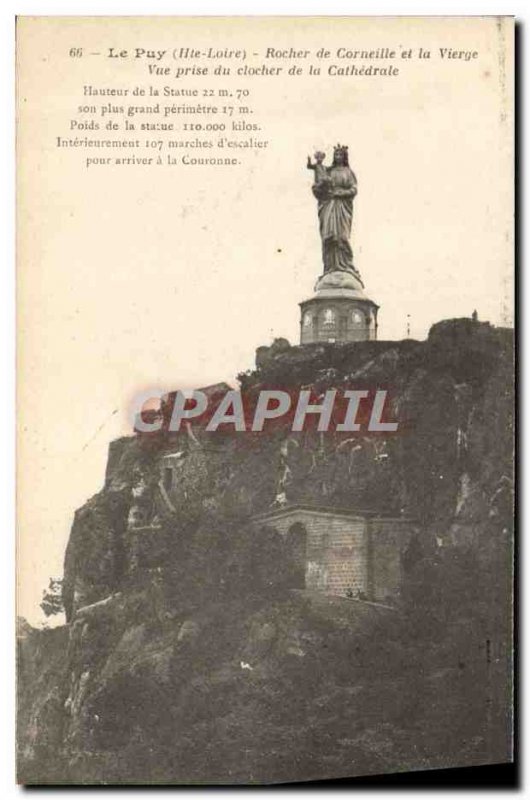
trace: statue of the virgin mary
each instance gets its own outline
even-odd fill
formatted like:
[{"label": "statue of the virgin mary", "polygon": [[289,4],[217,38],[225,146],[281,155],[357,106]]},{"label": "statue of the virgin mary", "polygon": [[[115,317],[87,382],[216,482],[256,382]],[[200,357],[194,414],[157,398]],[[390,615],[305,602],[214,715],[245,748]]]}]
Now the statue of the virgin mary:
[{"label": "statue of the virgin mary", "polygon": [[307,168],[314,170],[315,178],[312,191],[318,202],[318,211],[322,249],[324,273],[339,272],[351,273],[363,286],[359,273],[354,266],[352,249],[350,243],[353,214],[353,200],[357,192],[357,183],[355,175],[349,166],[348,150],[346,146],[337,145],[334,149],[332,166],[328,167],[323,166],[324,153],[319,152],[315,154],[316,163],[312,164],[309,157]]}]

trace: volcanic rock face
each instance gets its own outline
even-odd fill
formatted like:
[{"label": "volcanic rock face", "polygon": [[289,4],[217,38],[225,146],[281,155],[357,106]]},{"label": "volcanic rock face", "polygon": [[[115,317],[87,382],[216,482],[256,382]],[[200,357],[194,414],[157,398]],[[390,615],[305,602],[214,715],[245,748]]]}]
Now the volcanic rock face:
[{"label": "volcanic rock face", "polygon": [[[240,376],[242,391],[255,392],[262,386],[332,388],[388,388],[399,432],[388,436],[295,434],[279,428],[268,434],[161,433],[123,438],[111,444],[104,488],[77,511],[65,557],[64,596],[68,625],[47,632],[20,628],[19,779],[27,783],[263,783],[338,777],[510,760],[513,361],[510,332],[468,320],[452,320],[434,325],[426,342],[379,342],[291,347],[285,341],[259,350],[256,370]],[[307,501],[414,516],[421,532],[404,561],[406,581],[398,608],[291,590],[285,546],[272,529],[252,537],[248,518],[278,502]],[[175,473],[168,493],[160,489],[161,464],[169,454]]]}]

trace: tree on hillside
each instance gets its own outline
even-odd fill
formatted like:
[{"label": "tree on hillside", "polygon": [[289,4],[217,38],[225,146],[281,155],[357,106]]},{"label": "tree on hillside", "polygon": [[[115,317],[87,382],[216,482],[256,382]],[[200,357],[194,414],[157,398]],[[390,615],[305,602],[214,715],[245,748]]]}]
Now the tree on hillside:
[{"label": "tree on hillside", "polygon": [[41,608],[47,617],[64,612],[64,608],[62,596],[62,580],[50,578],[49,582],[48,589],[43,591],[43,598],[40,604]]}]

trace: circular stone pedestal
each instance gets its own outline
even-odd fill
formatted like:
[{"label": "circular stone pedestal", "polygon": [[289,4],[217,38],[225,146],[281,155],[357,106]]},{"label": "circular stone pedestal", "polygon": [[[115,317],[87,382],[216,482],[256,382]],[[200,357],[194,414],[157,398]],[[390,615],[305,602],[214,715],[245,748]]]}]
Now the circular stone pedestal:
[{"label": "circular stone pedestal", "polygon": [[301,344],[308,344],[316,342],[347,342],[373,340],[377,338],[377,314],[379,306],[365,295],[362,282],[355,274],[347,272],[336,271],[323,274],[317,283],[314,296],[300,303],[301,313]]}]

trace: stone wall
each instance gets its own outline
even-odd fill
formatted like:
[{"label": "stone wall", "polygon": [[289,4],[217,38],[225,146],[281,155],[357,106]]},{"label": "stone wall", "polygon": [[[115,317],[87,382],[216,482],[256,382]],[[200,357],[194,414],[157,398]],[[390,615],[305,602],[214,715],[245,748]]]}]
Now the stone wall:
[{"label": "stone wall", "polygon": [[410,523],[400,519],[372,519],[362,514],[329,510],[294,508],[282,510],[277,510],[259,517],[259,522],[272,527],[287,539],[300,535],[302,530],[306,532],[306,549],[305,588],[343,596],[350,591],[374,600],[391,601],[399,595],[402,580],[401,567],[401,554],[408,544],[410,533]]}]

